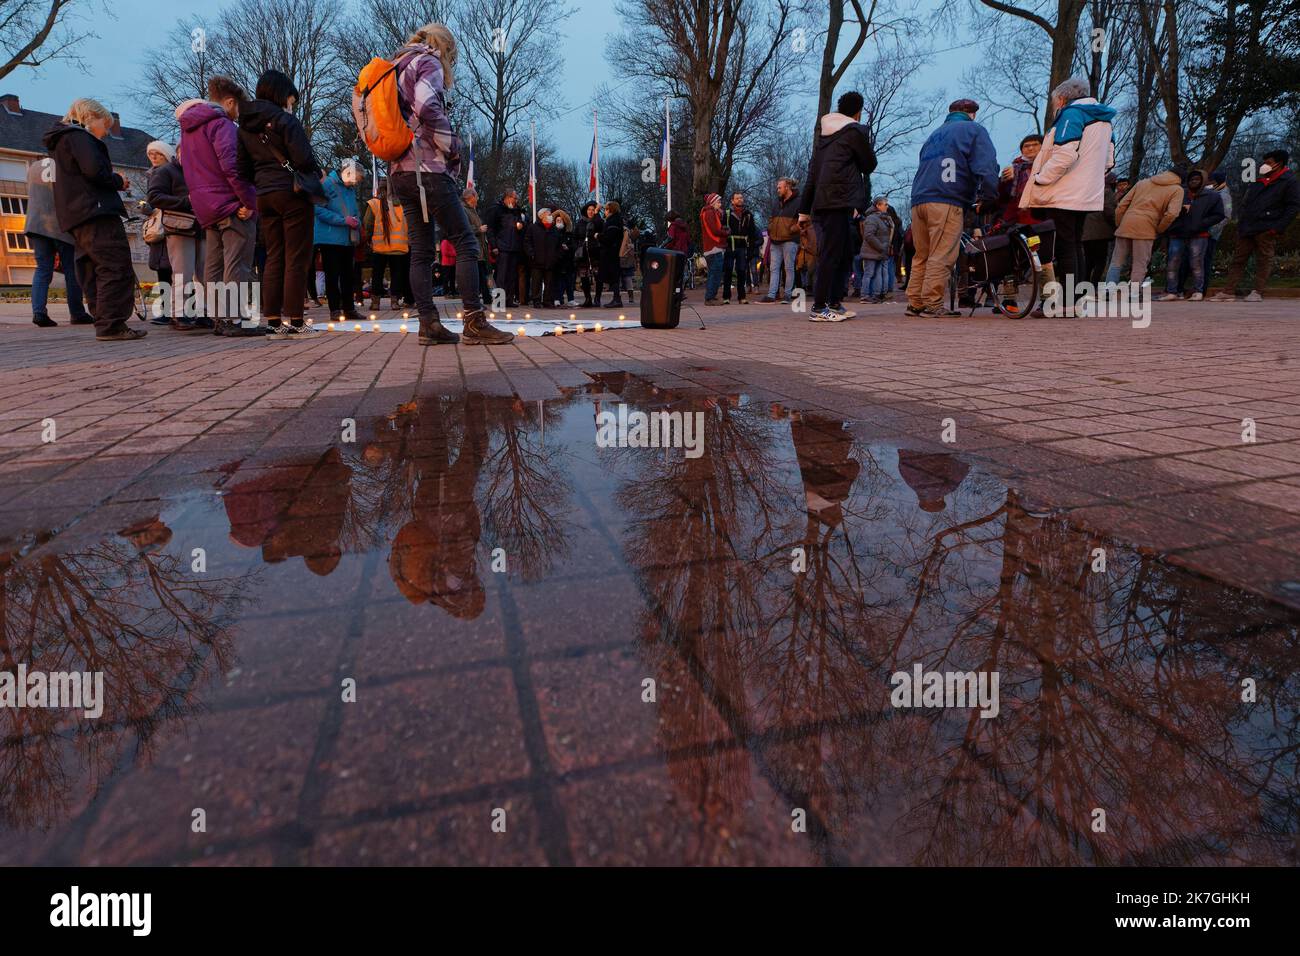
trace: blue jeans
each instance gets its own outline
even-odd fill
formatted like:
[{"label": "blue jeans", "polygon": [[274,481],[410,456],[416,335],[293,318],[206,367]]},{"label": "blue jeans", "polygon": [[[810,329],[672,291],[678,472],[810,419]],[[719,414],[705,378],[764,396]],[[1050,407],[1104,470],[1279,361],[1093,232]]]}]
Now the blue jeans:
[{"label": "blue jeans", "polygon": [[895,286],[897,266],[895,257],[891,256],[885,260],[886,266],[886,271],[885,286],[883,292],[889,294],[895,292]]},{"label": "blue jeans", "polygon": [[705,256],[707,264],[707,271],[705,296],[706,302],[716,298],[722,282],[724,258],[726,253],[721,250],[713,254]]},{"label": "blue jeans", "polygon": [[1175,292],[1178,285],[1179,269],[1185,257],[1189,260],[1192,280],[1192,292],[1203,293],[1205,285],[1205,270],[1206,248],[1209,241],[1208,237],[1196,237],[1190,238],[1174,237],[1169,240],[1166,282],[1166,292],[1171,293]]},{"label": "blue jeans", "polygon": [[792,296],[795,284],[795,264],[798,248],[798,241],[793,240],[782,242],[771,242],[769,251],[771,275],[768,296],[775,299],[781,287],[781,274],[784,267],[785,279],[785,296]]},{"label": "blue jeans", "polygon": [[876,296],[884,294],[888,260],[882,259],[880,260],[865,260],[862,292],[863,296]]},{"label": "blue jeans", "polygon": [[65,279],[68,306],[71,317],[79,320],[89,318],[84,306],[81,288],[76,275],[74,246],[68,243],[35,234],[27,234],[37,262],[32,281],[32,308],[34,316],[47,316],[48,293],[53,278],[55,254],[59,254]]},{"label": "blue jeans", "polygon": [[852,289],[862,294],[865,294],[865,286],[862,284],[868,279],[871,262],[859,254],[854,256],[853,261],[851,284]]}]

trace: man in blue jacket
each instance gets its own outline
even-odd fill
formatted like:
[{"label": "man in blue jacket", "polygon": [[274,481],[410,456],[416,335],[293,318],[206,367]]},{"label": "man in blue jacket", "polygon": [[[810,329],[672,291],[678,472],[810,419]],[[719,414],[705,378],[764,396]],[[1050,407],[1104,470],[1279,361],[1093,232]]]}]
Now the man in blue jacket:
[{"label": "man in blue jacket", "polygon": [[912,316],[934,316],[957,315],[943,305],[944,292],[953,265],[957,258],[965,211],[975,202],[997,202],[999,170],[994,147],[986,129],[973,120],[980,106],[970,99],[960,99],[950,104],[946,121],[929,136],[921,150],[911,198],[912,233],[915,249],[907,289],[909,304],[905,313]]}]

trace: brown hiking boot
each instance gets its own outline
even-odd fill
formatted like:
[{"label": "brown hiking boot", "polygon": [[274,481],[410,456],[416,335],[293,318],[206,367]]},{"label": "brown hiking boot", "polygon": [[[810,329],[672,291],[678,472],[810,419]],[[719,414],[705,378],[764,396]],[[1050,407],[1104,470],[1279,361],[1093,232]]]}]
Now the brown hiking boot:
[{"label": "brown hiking boot", "polygon": [[514,334],[496,328],[488,322],[485,312],[481,309],[466,314],[464,318],[464,329],[461,338],[464,345],[481,344],[487,345],[506,344],[513,340]]}]

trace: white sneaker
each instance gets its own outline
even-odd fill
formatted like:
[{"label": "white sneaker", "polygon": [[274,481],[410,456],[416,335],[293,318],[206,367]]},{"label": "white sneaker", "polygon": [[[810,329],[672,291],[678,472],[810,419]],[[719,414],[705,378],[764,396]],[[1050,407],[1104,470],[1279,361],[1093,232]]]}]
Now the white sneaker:
[{"label": "white sneaker", "polygon": [[1259,292],[1253,291],[1243,299],[1248,302],[1259,302],[1263,300]]},{"label": "white sneaker", "polygon": [[839,321],[828,308],[813,309],[809,314],[809,321],[816,322],[830,322]]},{"label": "white sneaker", "polygon": [[837,307],[833,306],[828,306],[828,310],[838,317],[835,321],[841,321],[852,318],[856,316],[856,312],[848,310],[841,305]]},{"label": "white sneaker", "polygon": [[1191,295],[1189,299],[1191,301],[1202,301],[1204,297],[1202,293],[1196,292]]},{"label": "white sneaker", "polygon": [[1232,294],[1227,292],[1220,292],[1213,295],[1209,301],[1214,302],[1228,302],[1235,301],[1236,297]]},{"label": "white sneaker", "polygon": [[1155,299],[1158,301],[1179,301],[1183,297],[1176,293],[1167,293]]}]

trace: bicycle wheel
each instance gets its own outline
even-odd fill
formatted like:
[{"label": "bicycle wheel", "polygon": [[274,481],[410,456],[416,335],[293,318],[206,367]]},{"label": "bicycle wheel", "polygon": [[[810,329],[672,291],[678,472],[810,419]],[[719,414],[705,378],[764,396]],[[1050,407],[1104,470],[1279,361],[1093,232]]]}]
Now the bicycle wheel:
[{"label": "bicycle wheel", "polygon": [[1012,270],[997,283],[995,302],[995,308],[1008,318],[1024,318],[1037,306],[1042,280],[1041,267],[1035,267],[1035,259],[1023,235],[1015,233],[1011,240]]}]

